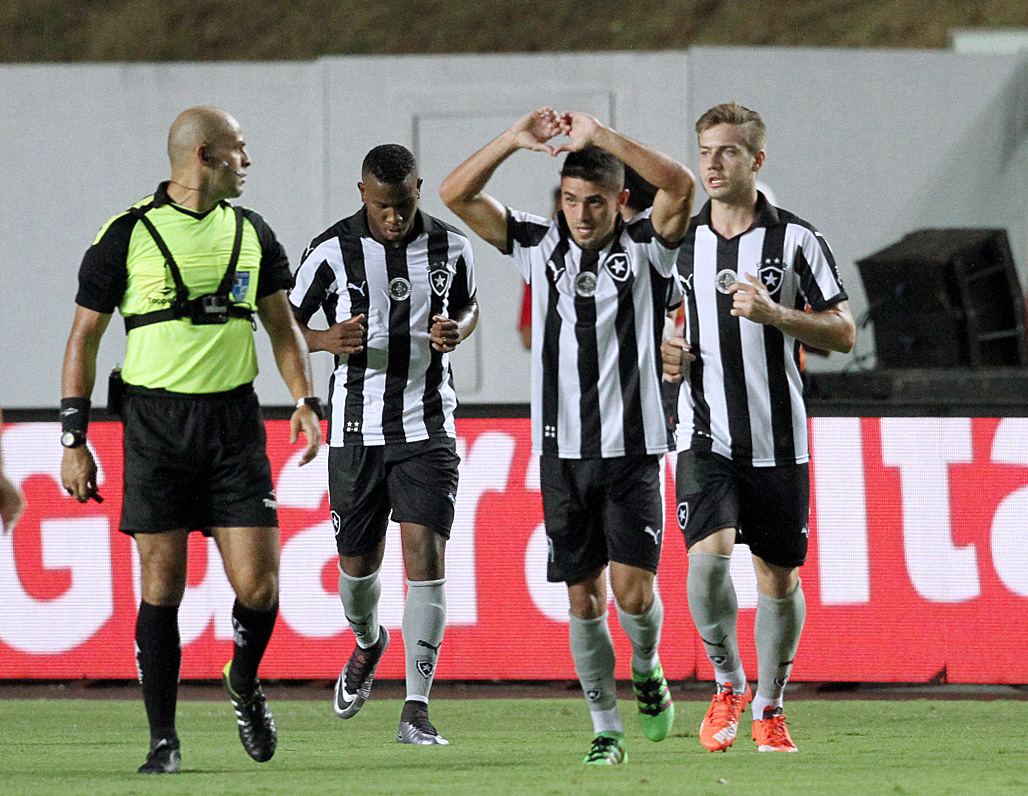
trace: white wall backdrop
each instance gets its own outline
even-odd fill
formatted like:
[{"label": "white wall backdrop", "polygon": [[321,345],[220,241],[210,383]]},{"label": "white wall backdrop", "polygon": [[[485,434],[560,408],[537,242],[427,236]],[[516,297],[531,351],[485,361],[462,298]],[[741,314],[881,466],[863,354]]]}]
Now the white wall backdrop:
[{"label": "white wall backdrop", "polygon": [[[760,111],[769,127],[768,159],[761,176],[781,205],[812,221],[833,245],[857,316],[867,307],[854,262],[909,232],[925,226],[980,226],[1008,228],[1023,283],[1028,262],[1028,56],[942,52],[822,50],[763,48],[697,48],[684,52],[503,56],[329,58],[307,63],[32,66],[0,66],[0,242],[0,404],[9,407],[57,406],[64,343],[72,320],[78,262],[102,223],[149,192],[167,175],[165,133],[176,113],[193,104],[216,104],[230,110],[243,125],[253,164],[242,201],[267,217],[295,264],[309,239],[335,220],[358,209],[359,164],[369,147],[395,141],[413,149],[425,180],[423,209],[455,223],[436,196],[437,185],[449,171],[523,112],[543,104],[585,110],[696,168],[693,122],[709,106],[731,98]],[[464,402],[527,402],[529,362],[515,332],[522,288],[514,266],[496,252],[477,242],[481,319],[477,332],[454,356],[458,390]],[[548,214],[559,161],[523,151],[502,166],[490,188],[510,206]],[[262,332],[258,392],[266,404],[289,402]],[[100,351],[100,377],[122,359],[124,344],[120,319],[114,319]],[[313,357],[320,395],[325,396],[332,358],[320,353]],[[851,358],[835,355],[811,367],[841,369]],[[871,350],[871,335],[863,335],[855,354]],[[101,377],[93,402],[106,402]]]}]

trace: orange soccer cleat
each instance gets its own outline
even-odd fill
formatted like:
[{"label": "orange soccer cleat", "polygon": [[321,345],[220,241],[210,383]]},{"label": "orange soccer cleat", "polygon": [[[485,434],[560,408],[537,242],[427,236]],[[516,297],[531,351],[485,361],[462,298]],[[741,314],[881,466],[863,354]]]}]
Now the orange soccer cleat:
[{"label": "orange soccer cleat", "polygon": [[798,750],[791,737],[786,724],[786,718],[781,708],[766,708],[764,714],[764,719],[754,720],[752,734],[760,752],[785,752],[794,753]]},{"label": "orange soccer cleat", "polygon": [[701,724],[699,733],[701,742],[709,751],[726,751],[733,743],[737,734],[739,719],[746,706],[752,699],[752,691],[748,684],[742,694],[735,694],[731,685],[726,683],[718,685],[718,691],[712,699],[711,704]]}]

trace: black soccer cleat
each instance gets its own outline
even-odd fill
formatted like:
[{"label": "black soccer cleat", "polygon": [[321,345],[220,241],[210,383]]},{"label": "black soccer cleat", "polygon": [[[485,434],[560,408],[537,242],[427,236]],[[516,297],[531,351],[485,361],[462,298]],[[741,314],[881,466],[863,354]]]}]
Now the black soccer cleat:
[{"label": "black soccer cleat", "polygon": [[417,745],[448,745],[449,741],[441,736],[429,720],[427,704],[417,701],[407,701],[404,706],[397,735],[397,743]]},{"label": "black soccer cleat", "polygon": [[354,650],[338,678],[334,690],[333,708],[336,715],[342,719],[349,719],[358,712],[369,697],[374,677],[379,663],[390,642],[390,637],[387,629],[380,625],[379,638],[375,644],[366,649],[356,645]]},{"label": "black soccer cleat", "polygon": [[273,716],[267,706],[266,699],[259,683],[251,694],[244,696],[238,694],[231,688],[230,679],[231,660],[223,668],[223,681],[230,700],[236,713],[240,740],[247,753],[257,762],[265,762],[271,759],[275,752],[277,743],[277,732]]},{"label": "black soccer cleat", "polygon": [[138,773],[145,774],[176,774],[181,772],[181,759],[179,742],[177,738],[163,738],[151,741],[151,749],[144,764],[138,768]]}]

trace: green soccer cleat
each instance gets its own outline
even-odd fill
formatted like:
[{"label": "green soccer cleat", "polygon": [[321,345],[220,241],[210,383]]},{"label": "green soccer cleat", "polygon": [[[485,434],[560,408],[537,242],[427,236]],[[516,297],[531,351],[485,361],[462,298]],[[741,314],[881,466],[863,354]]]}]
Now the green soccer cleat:
[{"label": "green soccer cleat", "polygon": [[674,706],[661,664],[659,662],[651,672],[641,673],[632,668],[632,687],[637,699],[639,721],[644,734],[650,741],[659,742],[669,734],[674,720]]},{"label": "green soccer cleat", "polygon": [[587,765],[614,765],[626,762],[628,758],[624,743],[624,732],[605,731],[597,734],[593,739],[589,753],[584,758],[583,763]]}]

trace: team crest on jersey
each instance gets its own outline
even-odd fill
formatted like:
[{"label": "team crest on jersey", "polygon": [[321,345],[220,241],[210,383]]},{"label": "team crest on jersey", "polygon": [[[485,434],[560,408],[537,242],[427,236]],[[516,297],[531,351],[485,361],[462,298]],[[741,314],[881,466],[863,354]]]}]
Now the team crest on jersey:
[{"label": "team crest on jersey", "polygon": [[588,298],[595,295],[597,286],[597,278],[596,274],[586,271],[578,274],[575,279],[575,289],[576,293],[579,297]]},{"label": "team crest on jersey", "polygon": [[718,292],[725,294],[729,294],[731,285],[738,281],[738,277],[735,271],[729,269],[725,269],[718,272],[715,278],[715,285]]},{"label": "team crest on jersey", "polygon": [[446,295],[450,287],[453,276],[452,272],[444,265],[433,268],[429,273],[429,279],[432,291],[436,295],[441,297]]},{"label": "team crest on jersey", "polygon": [[232,298],[237,303],[243,301],[248,290],[250,279],[250,273],[247,271],[236,272],[231,294]]},{"label": "team crest on jersey", "polygon": [[783,271],[781,258],[765,258],[758,266],[758,273],[757,275],[761,282],[767,286],[769,294],[773,295],[779,292],[783,281]]},{"label": "team crest on jersey", "polygon": [[389,282],[389,294],[392,299],[398,301],[402,301],[408,299],[411,293],[411,283],[406,279],[402,277],[396,277]]},{"label": "team crest on jersey", "polygon": [[631,270],[627,255],[623,251],[609,255],[605,262],[605,266],[612,276],[616,281],[623,282],[627,280],[631,272]]}]

